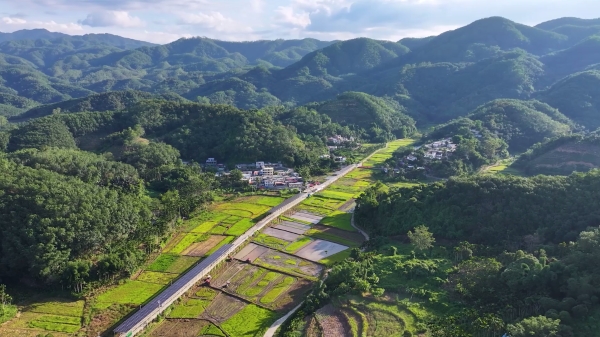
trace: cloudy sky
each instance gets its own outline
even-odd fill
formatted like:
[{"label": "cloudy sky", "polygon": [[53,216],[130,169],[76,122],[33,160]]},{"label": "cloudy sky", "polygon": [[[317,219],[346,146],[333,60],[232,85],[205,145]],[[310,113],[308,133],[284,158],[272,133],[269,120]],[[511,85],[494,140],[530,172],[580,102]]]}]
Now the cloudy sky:
[{"label": "cloudy sky", "polygon": [[502,16],[521,23],[532,25],[555,18],[567,16],[591,18],[600,16],[600,0],[595,0],[0,0],[0,32],[10,32],[22,29],[41,28],[76,35],[91,33],[109,33],[157,43],[167,43],[182,37],[203,36],[224,40],[246,40],[313,37],[324,40],[343,39],[364,36],[378,39],[397,40],[403,37],[420,37],[433,35],[465,25],[480,18],[492,16]]}]

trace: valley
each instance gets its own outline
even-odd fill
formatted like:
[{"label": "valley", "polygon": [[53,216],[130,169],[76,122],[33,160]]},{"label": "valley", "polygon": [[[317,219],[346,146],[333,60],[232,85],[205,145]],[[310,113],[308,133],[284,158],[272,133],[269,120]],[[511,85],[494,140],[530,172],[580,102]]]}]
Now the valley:
[{"label": "valley", "polygon": [[325,41],[310,38],[234,42],[202,37],[182,38],[166,44],[156,44],[108,34],[71,35],[35,29],[0,34],[0,337],[198,336],[249,337],[393,336],[410,337],[552,336],[557,337],[599,336],[600,275],[595,262],[600,255],[600,150],[599,133],[600,25],[593,19],[563,18],[529,26],[500,17],[487,17],[435,36],[388,41],[366,38]]}]

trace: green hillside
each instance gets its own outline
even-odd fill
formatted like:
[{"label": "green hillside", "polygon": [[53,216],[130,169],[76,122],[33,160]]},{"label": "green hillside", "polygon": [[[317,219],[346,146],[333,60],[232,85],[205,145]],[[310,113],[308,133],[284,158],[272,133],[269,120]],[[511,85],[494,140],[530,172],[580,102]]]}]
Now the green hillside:
[{"label": "green hillside", "polygon": [[338,96],[335,100],[328,101],[314,106],[318,112],[328,115],[333,121],[342,125],[354,125],[364,129],[371,133],[371,137],[382,140],[389,139],[393,137],[404,138],[408,137],[416,131],[414,120],[405,114],[405,109],[395,102],[368,95],[363,93],[352,92],[348,92]]},{"label": "green hillside", "polygon": [[468,118],[477,121],[481,121],[483,126],[493,133],[497,135],[508,143],[510,151],[518,153],[526,150],[534,144],[542,141],[547,138],[552,138],[568,134],[573,130],[575,124],[557,110],[546,104],[536,101],[502,100],[496,100],[485,104],[468,115]]},{"label": "green hillside", "polygon": [[520,48],[536,55],[541,55],[564,48],[568,38],[563,35],[528,26],[522,25],[500,17],[492,17],[476,21],[464,27],[444,33],[434,38],[410,56],[411,62],[439,62],[448,61],[452,62],[471,61],[476,61],[480,59],[497,55],[499,51]]},{"label": "green hillside", "polygon": [[543,174],[550,175],[568,175],[574,172],[586,172],[600,167],[600,142],[596,134],[587,137],[577,136],[572,136],[558,137],[543,143],[538,144],[522,155],[518,159],[513,165],[521,169],[529,175]]},{"label": "green hillside", "polygon": [[536,95],[537,98],[556,108],[572,120],[593,130],[600,127],[600,71],[593,70],[571,75],[554,84],[551,88]]},{"label": "green hillside", "polygon": [[549,77],[549,81],[559,80],[563,77],[573,73],[583,71],[594,65],[600,64],[600,36],[593,36],[584,40],[570,48],[544,56],[540,60],[546,65]]},{"label": "green hillside", "polygon": [[162,98],[176,100],[185,100],[175,94],[163,95],[154,95],[149,93],[137,91],[117,91],[91,95],[83,98],[67,100],[61,102],[37,107],[27,111],[15,118],[19,120],[42,117],[56,112],[61,113],[91,112],[98,111],[113,111],[122,110],[144,100],[156,98]]}]

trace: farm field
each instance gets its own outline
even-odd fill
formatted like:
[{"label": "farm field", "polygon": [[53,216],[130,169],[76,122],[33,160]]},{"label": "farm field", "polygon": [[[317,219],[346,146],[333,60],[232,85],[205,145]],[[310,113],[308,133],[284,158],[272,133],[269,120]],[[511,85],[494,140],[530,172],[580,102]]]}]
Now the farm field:
[{"label": "farm field", "polygon": [[50,334],[58,337],[69,336],[81,329],[83,311],[85,302],[81,300],[79,301],[68,301],[61,299],[51,299],[38,302],[22,308],[20,316],[4,324],[0,328],[0,336],[34,336]]}]

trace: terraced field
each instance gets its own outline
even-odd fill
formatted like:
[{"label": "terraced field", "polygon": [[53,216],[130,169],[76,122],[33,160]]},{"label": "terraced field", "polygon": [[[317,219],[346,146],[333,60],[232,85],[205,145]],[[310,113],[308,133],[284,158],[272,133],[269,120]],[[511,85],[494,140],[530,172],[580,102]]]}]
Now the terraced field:
[{"label": "terraced field", "polygon": [[38,302],[21,309],[21,313],[19,317],[3,325],[0,331],[0,336],[4,337],[7,336],[34,336],[50,334],[54,336],[69,336],[81,329],[83,316],[84,305],[85,301],[67,301],[60,299],[55,300],[47,300]]}]

